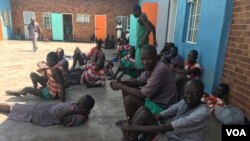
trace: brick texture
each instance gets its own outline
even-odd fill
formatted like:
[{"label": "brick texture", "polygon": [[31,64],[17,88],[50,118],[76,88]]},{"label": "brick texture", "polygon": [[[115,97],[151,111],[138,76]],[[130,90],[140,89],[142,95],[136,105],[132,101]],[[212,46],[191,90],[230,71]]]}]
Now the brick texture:
[{"label": "brick texture", "polygon": [[234,7],[232,17],[232,23],[229,35],[229,39],[225,62],[222,81],[229,84],[231,90],[230,93],[230,97],[229,101],[230,103],[239,107],[243,109],[249,120],[250,118],[250,0],[234,0]]},{"label": "brick texture", "polygon": [[[132,5],[136,2],[133,0],[11,0],[12,16],[13,28],[16,32],[18,28],[21,29],[21,33],[24,34],[23,11],[34,11],[36,15],[36,19],[39,24],[43,28],[43,12],[58,13],[73,13],[73,27],[74,37],[79,39],[83,41],[88,41],[90,36],[90,35],[94,34],[95,30],[95,15],[106,15],[107,25],[107,32],[105,33],[112,35],[116,35],[116,31],[115,29],[116,25],[115,16],[129,16],[132,11]],[[76,22],[77,14],[90,14],[90,23],[80,23]],[[51,30],[47,29],[43,29],[43,33],[43,37],[52,38],[52,34]]]}]

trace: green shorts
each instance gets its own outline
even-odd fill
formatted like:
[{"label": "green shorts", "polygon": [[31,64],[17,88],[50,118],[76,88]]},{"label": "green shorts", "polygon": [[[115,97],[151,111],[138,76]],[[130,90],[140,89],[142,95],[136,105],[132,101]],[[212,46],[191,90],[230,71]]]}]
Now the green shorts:
[{"label": "green shorts", "polygon": [[[126,69],[131,69],[135,68],[135,64],[133,62],[126,60],[121,60],[120,63],[121,66]],[[126,74],[132,77],[133,78],[137,78],[137,74],[136,70],[126,70],[125,73]]]},{"label": "green shorts", "polygon": [[44,100],[49,100],[53,99],[53,97],[50,93],[47,87],[45,88],[43,88],[42,91],[42,96]]},{"label": "green shorts", "polygon": [[149,109],[149,112],[150,110],[152,114],[155,115],[159,115],[161,111],[162,112],[164,109],[162,107],[152,101],[148,98],[146,98],[144,102],[144,106]]}]

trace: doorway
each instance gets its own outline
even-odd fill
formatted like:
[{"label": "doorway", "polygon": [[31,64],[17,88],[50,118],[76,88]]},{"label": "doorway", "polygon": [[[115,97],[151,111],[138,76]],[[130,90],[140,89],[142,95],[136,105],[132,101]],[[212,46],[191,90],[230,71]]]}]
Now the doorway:
[{"label": "doorway", "polygon": [[72,41],[73,41],[73,29],[72,18],[72,14],[63,14],[63,24],[64,36],[64,40],[69,42]]},{"label": "doorway", "polygon": [[28,26],[30,24],[31,20],[31,18],[35,18],[35,12],[29,11],[23,11],[23,13],[24,27],[25,39],[29,39],[29,35]]},{"label": "doorway", "polygon": [[101,39],[104,41],[106,37],[106,15],[95,15],[95,32],[96,38]]},{"label": "doorway", "polygon": [[[157,27],[156,28],[157,23],[157,19],[158,7],[158,3],[156,2],[144,2],[142,5],[142,12],[147,14],[148,19],[155,27],[156,29]],[[154,34],[150,33],[149,38],[149,43],[152,44],[153,44],[153,35]]]},{"label": "doorway", "polygon": [[62,41],[64,40],[63,27],[63,17],[61,13],[52,13],[52,17],[51,15],[52,19],[52,39],[55,41]]}]

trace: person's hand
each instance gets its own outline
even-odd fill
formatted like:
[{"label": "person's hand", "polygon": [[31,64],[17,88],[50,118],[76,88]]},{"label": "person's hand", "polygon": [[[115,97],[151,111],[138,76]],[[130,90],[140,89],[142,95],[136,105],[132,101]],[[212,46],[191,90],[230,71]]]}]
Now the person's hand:
[{"label": "person's hand", "polygon": [[156,115],[155,118],[157,120],[159,120],[163,118],[164,117],[160,115]]},{"label": "person's hand", "polygon": [[189,73],[190,74],[197,75],[201,75],[201,69],[199,68],[194,68],[190,70]]},{"label": "person's hand", "polygon": [[143,44],[143,41],[141,39],[139,42],[139,48],[142,48]]},{"label": "person's hand", "polygon": [[115,82],[115,80],[112,80],[110,83],[110,88],[111,86],[112,90],[115,90],[113,86],[113,85]]},{"label": "person's hand", "polygon": [[37,72],[41,74],[44,70],[40,69],[37,69]]},{"label": "person's hand", "polygon": [[121,130],[124,132],[129,131],[131,127],[130,123],[129,125],[129,120],[128,118],[126,122],[122,123]]},{"label": "person's hand", "polygon": [[114,80],[110,82],[110,85],[113,90],[119,90],[120,89],[122,84],[120,84],[122,83],[116,80]]}]

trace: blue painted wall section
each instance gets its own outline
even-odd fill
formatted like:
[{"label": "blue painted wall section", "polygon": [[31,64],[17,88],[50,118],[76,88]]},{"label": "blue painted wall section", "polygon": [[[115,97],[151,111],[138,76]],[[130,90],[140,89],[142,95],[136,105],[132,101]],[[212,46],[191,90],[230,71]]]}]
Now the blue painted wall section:
[{"label": "blue painted wall section", "polygon": [[232,10],[233,4],[233,0],[201,0],[201,16],[200,20],[197,44],[191,44],[184,42],[186,41],[187,25],[189,13],[189,6],[186,0],[178,0],[178,7],[177,16],[176,20],[175,43],[179,49],[180,54],[185,60],[187,57],[187,55],[190,50],[195,49],[199,52],[199,56],[198,61],[204,68],[204,72],[201,78],[205,85],[205,91],[210,93],[216,85],[220,82],[222,75],[224,61],[227,43],[228,35],[231,19]]},{"label": "blue painted wall section", "polygon": [[132,46],[136,46],[137,39],[136,34],[137,30],[136,29],[137,24],[137,20],[133,14],[131,14],[130,17],[130,31],[129,44]]},{"label": "blue painted wall section", "polygon": [[[13,39],[13,31],[12,26],[7,26],[9,27],[3,26],[3,35],[5,40],[8,39]],[[11,10],[10,1],[11,0],[0,0],[0,16],[2,16],[2,11],[5,10],[9,10],[7,11]]]}]

